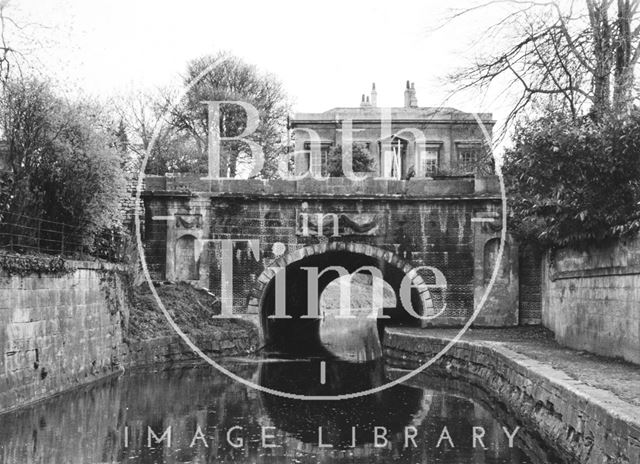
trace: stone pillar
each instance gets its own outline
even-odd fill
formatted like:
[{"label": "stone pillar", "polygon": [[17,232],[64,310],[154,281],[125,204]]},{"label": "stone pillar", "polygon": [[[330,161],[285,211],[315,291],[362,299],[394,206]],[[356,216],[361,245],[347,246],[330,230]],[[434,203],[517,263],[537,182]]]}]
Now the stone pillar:
[{"label": "stone pillar", "polygon": [[168,201],[167,210],[166,271],[166,279],[170,281],[185,280],[178,271],[183,265],[176,261],[181,241],[189,244],[192,238],[194,247],[193,252],[195,262],[196,274],[188,281],[197,281],[200,286],[207,287],[208,282],[207,249],[206,242],[202,240],[207,238],[206,225],[208,213],[206,204],[196,198],[188,198],[190,199],[172,200]]},{"label": "stone pillar", "polygon": [[495,266],[499,266],[497,277],[481,311],[475,320],[474,325],[496,327],[518,325],[518,290],[519,286],[518,277],[518,250],[517,245],[508,233],[501,262],[496,263],[501,237],[501,218],[498,212],[478,212],[471,218],[474,241],[474,310],[477,308],[490,282]]}]

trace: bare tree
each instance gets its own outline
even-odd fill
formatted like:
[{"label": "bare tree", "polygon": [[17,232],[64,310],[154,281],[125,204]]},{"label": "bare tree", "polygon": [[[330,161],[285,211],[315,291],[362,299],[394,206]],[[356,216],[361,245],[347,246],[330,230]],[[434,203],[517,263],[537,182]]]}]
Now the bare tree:
[{"label": "bare tree", "polygon": [[627,114],[632,110],[635,94],[634,84],[635,68],[640,57],[640,23],[637,16],[639,0],[572,0],[567,2],[524,0],[492,0],[458,12],[452,18],[456,18],[479,9],[499,4],[508,8],[508,12],[487,31],[495,37],[517,37],[512,43],[452,75],[450,79],[457,84],[457,90],[490,87],[495,81],[506,79],[506,89],[515,91],[518,96],[508,116],[505,126],[509,125],[521,112],[533,104],[552,102],[563,106],[574,116],[584,113],[586,109],[597,119],[611,112],[619,116]]},{"label": "bare tree", "polygon": [[162,175],[169,172],[185,172],[206,173],[207,168],[206,151],[200,140],[175,126],[174,118],[177,90],[168,87],[163,89],[134,91],[120,96],[111,101],[114,122],[123,150],[138,156],[133,166],[139,170],[139,162],[148,153],[146,173]]},{"label": "bare tree", "polygon": [[111,100],[110,104],[114,112],[114,117],[123,127],[126,132],[127,145],[126,149],[130,150],[141,155],[149,148],[157,129],[161,132],[155,142],[156,146],[163,143],[167,130],[160,130],[167,122],[168,111],[172,98],[172,92],[168,89],[159,89],[155,90],[136,90],[119,96]]},{"label": "bare tree", "polygon": [[38,52],[52,45],[51,38],[46,32],[47,26],[28,20],[28,16],[18,7],[19,3],[12,0],[0,0],[0,87],[4,87],[10,79],[22,78],[24,74],[37,75],[39,62],[38,57]]},{"label": "bare tree", "polygon": [[10,73],[13,65],[16,62],[20,55],[19,53],[9,42],[7,29],[10,24],[17,26],[11,18],[7,14],[7,8],[9,4],[9,0],[2,0],[0,3],[0,83],[4,87],[9,78]]},{"label": "bare tree", "polygon": [[634,100],[634,90],[635,68],[640,58],[640,25],[633,21],[637,18],[639,0],[618,0],[617,12],[618,16],[616,23],[617,29],[617,41],[613,44],[615,49],[615,71],[614,75],[615,81],[613,103],[615,108],[622,112],[629,112]]}]

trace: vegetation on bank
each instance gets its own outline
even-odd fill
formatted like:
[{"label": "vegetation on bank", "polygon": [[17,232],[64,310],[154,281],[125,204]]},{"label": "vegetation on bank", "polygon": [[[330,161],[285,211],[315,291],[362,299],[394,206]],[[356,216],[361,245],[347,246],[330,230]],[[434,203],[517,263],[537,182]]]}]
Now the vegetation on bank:
[{"label": "vegetation on bank", "polygon": [[67,261],[59,256],[23,255],[0,252],[0,270],[10,276],[14,275],[23,276],[31,274],[58,274],[58,275],[71,273],[75,270],[73,266],[69,265]]},{"label": "vegetation on bank", "polygon": [[103,108],[91,101],[71,100],[59,95],[47,82],[35,78],[23,77],[4,81],[0,103],[0,131],[4,136],[3,160],[8,169],[0,171],[0,245],[13,251],[63,254],[94,253],[106,231],[112,231],[120,227],[122,215],[120,207],[125,190],[125,176],[122,168],[124,153],[118,149],[116,135],[111,129]]},{"label": "vegetation on bank", "polygon": [[[218,319],[212,317],[220,313],[220,302],[218,298],[202,289],[198,289],[187,283],[156,285],[157,291],[165,307],[178,326],[189,336],[198,337],[198,336],[213,337],[217,334],[239,331],[255,333],[257,329],[252,323],[241,319]],[[127,335],[130,340],[144,340],[176,334],[159,308],[155,298],[147,284],[132,288],[129,298],[130,302],[130,310]]]}]

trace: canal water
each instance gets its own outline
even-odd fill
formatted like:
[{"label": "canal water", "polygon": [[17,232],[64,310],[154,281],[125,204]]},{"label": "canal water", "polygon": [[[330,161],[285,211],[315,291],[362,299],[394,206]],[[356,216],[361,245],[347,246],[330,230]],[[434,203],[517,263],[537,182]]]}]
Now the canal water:
[{"label": "canal water", "polygon": [[[175,366],[170,369],[152,369],[129,372],[15,412],[0,416],[0,462],[8,464],[39,463],[149,463],[348,463],[539,464],[528,431],[521,428],[514,434],[516,423],[498,418],[495,411],[442,379],[416,387],[398,386],[375,394],[344,401],[310,401],[290,400],[263,393],[234,381],[209,366]],[[370,388],[386,381],[384,365],[380,362],[355,364],[343,361],[327,361],[325,384],[318,381],[319,359],[228,360],[225,365],[243,377],[275,389],[304,394],[336,394]]]}]

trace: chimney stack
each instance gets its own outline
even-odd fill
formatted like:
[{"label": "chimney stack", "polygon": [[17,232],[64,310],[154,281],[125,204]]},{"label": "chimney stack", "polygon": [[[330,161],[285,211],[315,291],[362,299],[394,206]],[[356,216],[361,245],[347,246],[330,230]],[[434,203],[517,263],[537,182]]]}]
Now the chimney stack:
[{"label": "chimney stack", "polygon": [[375,83],[372,84],[371,99],[371,104],[373,107],[377,107],[377,93]]},{"label": "chimney stack", "polygon": [[410,97],[410,107],[414,108],[418,108],[417,95],[416,97],[415,83],[411,82]]},{"label": "chimney stack", "polygon": [[411,94],[410,83],[408,79],[406,82],[406,87],[404,93],[404,107],[408,109],[411,105]]}]

